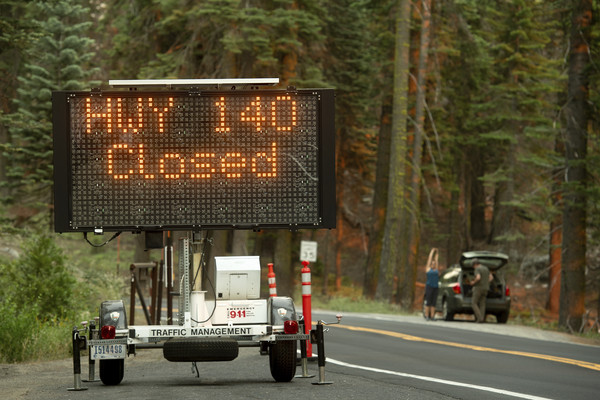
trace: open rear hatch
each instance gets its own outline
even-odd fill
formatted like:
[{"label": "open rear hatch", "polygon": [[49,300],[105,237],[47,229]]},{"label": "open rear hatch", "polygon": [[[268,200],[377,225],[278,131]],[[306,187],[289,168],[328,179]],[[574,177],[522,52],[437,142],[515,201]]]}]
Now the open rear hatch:
[{"label": "open rear hatch", "polygon": [[487,251],[469,251],[471,252],[466,252],[461,255],[460,265],[463,270],[473,270],[473,260],[478,259],[481,264],[486,266],[491,272],[495,272],[504,266],[508,261],[508,256],[502,253]]},{"label": "open rear hatch", "polygon": [[[508,256],[502,253],[487,251],[470,251],[462,254],[459,263],[464,272],[464,276],[469,280],[473,279],[474,270],[473,263],[473,259],[478,259],[481,264],[486,266],[492,273],[494,273],[503,267],[508,261]],[[501,298],[504,292],[504,286],[503,282],[496,278],[491,282],[487,297],[490,298]],[[464,285],[464,293],[466,297],[470,297],[472,292],[470,285]]]}]

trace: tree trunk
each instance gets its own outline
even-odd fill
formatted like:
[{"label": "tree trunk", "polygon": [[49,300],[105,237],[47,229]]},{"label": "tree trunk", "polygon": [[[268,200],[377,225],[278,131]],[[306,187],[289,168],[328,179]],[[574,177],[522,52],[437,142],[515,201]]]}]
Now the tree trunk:
[{"label": "tree trunk", "polygon": [[506,235],[511,233],[514,213],[514,207],[510,204],[514,197],[514,178],[513,167],[515,164],[515,146],[511,144],[506,156],[505,169],[507,176],[496,184],[494,200],[494,208],[492,220],[492,225],[490,231],[490,243],[495,244],[502,242],[506,242]]},{"label": "tree trunk", "polygon": [[146,245],[145,240],[146,236],[145,233],[142,233],[134,235],[135,241],[134,258],[133,263],[145,263],[150,261],[150,250],[146,250]]},{"label": "tree trunk", "polygon": [[[546,307],[547,310],[554,314],[558,314],[559,310],[561,278],[562,229],[562,214],[555,215],[550,224],[549,272],[549,276],[548,297]],[[562,194],[560,190],[561,182],[561,178],[564,174],[563,168],[556,168],[553,172],[553,188],[551,196],[552,205],[558,209],[562,206]],[[555,143],[555,150],[557,154],[564,155],[565,151],[564,147],[564,143],[559,136]]]},{"label": "tree trunk", "polygon": [[279,230],[277,233],[277,237],[275,245],[274,263],[277,270],[277,294],[280,296],[293,296],[294,292],[294,281],[293,266],[291,261],[292,243],[292,235],[290,231],[284,230]]},{"label": "tree trunk", "polygon": [[390,154],[391,126],[392,97],[387,95],[383,102],[378,139],[376,166],[376,174],[372,210],[372,222],[369,235],[369,247],[367,263],[365,274],[364,291],[365,296],[371,299],[374,298],[377,286],[381,256],[382,242],[384,230],[386,214],[386,205],[388,189]]},{"label": "tree trunk", "polygon": [[408,204],[404,209],[407,213],[404,219],[407,223],[405,236],[406,240],[405,246],[407,251],[402,253],[405,257],[400,262],[400,270],[398,274],[399,284],[397,294],[397,302],[405,308],[409,308],[413,305],[418,259],[418,253],[420,234],[420,202],[422,153],[424,130],[426,91],[426,83],[431,16],[431,0],[422,0],[420,9],[422,17],[420,35],[420,41],[416,85],[415,118],[415,124],[410,173]]},{"label": "tree trunk", "polygon": [[232,255],[237,256],[243,256],[248,255],[247,244],[249,234],[249,230],[234,230],[233,233],[232,251]]},{"label": "tree trunk", "polygon": [[481,151],[471,151],[470,154],[468,164],[470,168],[469,171],[470,202],[469,213],[469,228],[470,242],[485,241],[487,234],[485,218],[485,196],[484,185],[480,178],[483,177],[485,169]]},{"label": "tree trunk", "polygon": [[[296,71],[298,62],[298,58],[297,47],[291,44],[286,47],[290,47],[286,51],[281,64],[281,80],[287,84],[296,77]],[[298,35],[297,28],[290,28],[290,36],[293,40],[297,40]],[[290,4],[290,9],[294,10],[298,10],[298,6],[297,1],[293,1],[291,5]]]},{"label": "tree trunk", "polygon": [[570,38],[570,51],[568,63],[568,102],[566,108],[566,119],[567,117],[565,144],[566,166],[566,179],[564,196],[561,293],[560,300],[559,325],[575,331],[580,330],[585,309],[584,299],[585,291],[586,243],[586,213],[587,197],[585,192],[587,185],[586,157],[587,153],[587,128],[589,116],[588,103],[588,95],[589,77],[588,79],[590,33],[593,13],[592,0],[579,0],[574,5]]},{"label": "tree trunk", "polygon": [[560,216],[556,216],[550,224],[550,231],[549,272],[548,301],[547,299],[546,309],[556,315],[559,311],[559,305],[561,281],[561,260],[562,228],[562,221]]},{"label": "tree trunk", "polygon": [[489,242],[493,244],[497,244],[503,239],[503,235],[509,231],[511,221],[511,213],[509,209],[505,204],[512,199],[508,180],[504,180],[496,183],[494,197],[494,202],[492,222],[490,233],[490,238]]},{"label": "tree trunk", "polygon": [[450,265],[458,260],[462,251],[465,249],[465,238],[469,236],[466,230],[465,205],[466,204],[465,197],[466,190],[465,185],[467,173],[466,168],[467,161],[463,155],[463,151],[459,150],[456,147],[451,155],[453,159],[453,166],[454,186],[451,190],[449,218],[446,234],[448,235],[446,254],[446,265]]},{"label": "tree trunk", "polygon": [[[336,180],[337,182],[337,200],[338,204],[337,209],[338,210],[336,227],[335,262],[336,271],[335,278],[335,287],[338,292],[341,290],[342,260],[342,246],[344,238],[344,220],[343,216],[344,198],[344,182],[345,158],[342,154],[338,155],[337,176]],[[344,142],[344,129],[342,129],[337,142]]]},{"label": "tree trunk", "polygon": [[396,20],[396,35],[394,71],[393,98],[392,127],[390,153],[390,167],[386,219],[382,244],[382,253],[380,265],[380,272],[376,294],[377,299],[387,301],[391,300],[394,275],[397,263],[397,249],[401,230],[400,221],[400,214],[404,200],[404,193],[403,189],[406,149],[407,93],[409,61],[410,0],[398,0],[398,14]]}]

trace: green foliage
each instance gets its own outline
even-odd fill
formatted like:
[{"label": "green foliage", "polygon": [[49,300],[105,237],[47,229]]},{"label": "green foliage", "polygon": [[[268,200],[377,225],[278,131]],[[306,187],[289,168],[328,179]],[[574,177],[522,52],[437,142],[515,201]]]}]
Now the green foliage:
[{"label": "green foliage", "polygon": [[520,237],[523,226],[513,216],[527,216],[525,220],[549,221],[554,214],[549,212],[548,196],[553,183],[553,170],[560,159],[554,151],[554,141],[559,132],[554,122],[558,111],[558,103],[565,78],[561,77],[559,49],[561,37],[556,12],[549,3],[530,0],[519,0],[504,2],[464,0],[454,2],[440,15],[442,44],[435,47],[443,49],[444,62],[441,71],[442,86],[440,107],[432,107],[438,130],[446,133],[442,138],[448,150],[440,165],[445,184],[452,185],[464,160],[469,174],[475,174],[478,181],[485,183],[486,196],[501,199],[494,203],[494,214],[506,211],[506,218],[498,222],[502,227],[492,225],[493,241],[499,243],[502,239]]},{"label": "green foliage", "polygon": [[[0,281],[4,283],[0,288],[0,362],[20,362],[65,357],[70,349],[69,331],[82,320],[89,320],[94,316],[101,301],[122,297],[123,282],[114,272],[114,254],[104,249],[97,250],[88,246],[83,241],[28,233],[21,236],[2,236],[3,244],[12,241],[23,241],[19,256],[12,260],[0,260]],[[133,254],[129,244],[123,256],[131,259]],[[68,249],[68,257],[63,249]]]},{"label": "green foliage", "polygon": [[89,66],[94,53],[89,50],[94,41],[85,35],[92,23],[83,21],[89,14],[89,9],[69,1],[50,1],[48,2],[32,2],[27,9],[26,17],[33,27],[31,42],[24,55],[26,60],[23,69],[18,78],[17,96],[14,100],[15,112],[6,116],[5,123],[10,126],[10,139],[4,147],[8,163],[6,175],[12,196],[5,199],[14,204],[18,198],[19,207],[34,209],[19,216],[24,221],[41,212],[42,217],[49,213],[51,202],[50,188],[52,184],[52,139],[51,94],[53,90],[79,90],[87,86],[87,79],[98,70]]},{"label": "green foliage", "polygon": [[[593,44],[590,49],[591,53],[592,65],[589,71],[590,86],[589,90],[591,129],[589,137],[589,145],[587,158],[589,179],[590,181],[587,189],[589,226],[590,238],[590,246],[593,247],[600,245],[600,45],[600,25],[597,21],[600,14],[600,5],[596,0],[595,4],[594,15],[596,22],[592,27],[591,34],[591,40]],[[600,282],[597,282],[597,287],[600,287]]]},{"label": "green foliage", "polygon": [[4,299],[0,304],[0,322],[3,326],[0,330],[0,363],[7,363],[48,360],[63,357],[67,354],[71,346],[67,333],[71,327],[69,323],[55,318],[45,321],[40,321],[37,307],[24,307],[14,299]]},{"label": "green foliage", "polygon": [[17,362],[32,358],[31,352],[35,349],[31,344],[40,333],[42,325],[38,319],[36,308],[26,307],[21,308],[13,298],[3,298],[0,304],[0,323],[2,323],[2,329],[0,329],[0,362]]},{"label": "green foliage", "polygon": [[336,124],[343,133],[338,139],[341,143],[343,154],[347,161],[345,166],[357,169],[363,173],[372,172],[373,154],[374,150],[370,145],[367,127],[371,126],[375,123],[374,119],[373,98],[376,94],[373,79],[376,70],[373,61],[375,54],[372,37],[368,28],[369,22],[365,1],[347,1],[328,2],[325,33],[327,38],[326,46],[329,50],[324,56],[323,64],[329,66],[324,69],[327,80],[337,91],[336,110]]},{"label": "green foliage", "polygon": [[16,301],[24,308],[36,309],[38,318],[43,322],[54,317],[62,318],[68,315],[75,304],[73,296],[75,285],[75,280],[66,265],[66,258],[61,249],[56,245],[51,237],[46,235],[34,235],[24,244],[21,256],[12,262],[0,264],[5,279],[13,284],[4,288],[2,297]]},{"label": "green foliage", "polygon": [[[304,79],[316,80],[315,58],[310,57],[314,45],[323,39],[320,35],[320,18],[315,18],[321,10],[318,2],[312,0],[298,1],[259,1],[250,3],[238,0],[209,0],[197,2],[171,0],[158,2],[134,1],[125,9],[122,1],[115,1],[111,3],[102,21],[110,35],[104,40],[111,41],[110,53],[116,74],[142,78],[231,77],[282,76],[286,56],[297,53],[299,61],[297,70],[298,75],[289,80],[289,84],[297,84]],[[154,47],[132,46],[134,42],[147,42],[151,36]]]},{"label": "green foliage", "polygon": [[0,287],[0,362],[16,362],[64,355],[65,346],[69,347],[65,333],[69,327],[67,321],[76,316],[75,280],[65,264],[66,257],[50,236],[32,235],[25,243],[20,257],[10,262],[0,262],[0,281],[9,283]]}]

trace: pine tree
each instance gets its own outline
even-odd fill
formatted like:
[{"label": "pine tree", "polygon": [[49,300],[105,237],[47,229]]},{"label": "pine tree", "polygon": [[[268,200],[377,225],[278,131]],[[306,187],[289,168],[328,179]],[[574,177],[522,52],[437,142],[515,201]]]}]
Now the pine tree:
[{"label": "pine tree", "polygon": [[[484,199],[483,185],[479,179],[483,174],[482,152],[476,149],[478,131],[473,126],[478,117],[474,109],[475,100],[480,93],[485,92],[492,61],[488,54],[489,44],[481,35],[487,20],[487,2],[475,1],[456,2],[446,1],[437,6],[436,23],[436,37],[432,42],[434,46],[435,58],[439,67],[436,80],[436,99],[429,104],[440,135],[439,139],[443,148],[437,164],[444,189],[449,195],[446,205],[448,215],[446,224],[438,224],[445,228],[427,227],[445,236],[448,240],[441,246],[446,247],[446,257],[449,263],[455,262],[465,248],[472,246],[472,240],[485,238]],[[435,221],[437,216],[430,216]]]},{"label": "pine tree", "polygon": [[[588,249],[592,250],[597,248],[600,243],[600,133],[600,69],[598,65],[600,58],[600,23],[598,23],[599,11],[599,4],[597,0],[594,7],[594,22],[591,27],[590,36],[590,52],[593,66],[589,70],[589,100],[590,112],[589,117],[591,122],[588,146],[588,157],[587,164],[589,184],[587,189],[588,197],[588,221],[587,225],[588,239]],[[589,273],[587,280],[590,284],[585,289],[600,294],[600,269],[594,266],[587,265]],[[596,310],[596,315],[600,315],[600,301],[597,301],[595,306]]]},{"label": "pine tree", "polygon": [[24,52],[36,35],[29,33],[33,28],[33,22],[24,18],[28,2],[9,0],[1,0],[0,5],[0,41],[0,198],[5,199],[9,194],[7,181],[8,157],[6,151],[10,148],[9,121],[6,115],[12,113],[15,108],[12,102],[15,96],[17,76],[22,66]]},{"label": "pine tree", "polygon": [[374,114],[379,114],[378,132],[374,135],[377,147],[376,151],[375,174],[373,186],[373,195],[371,215],[371,219],[368,232],[369,236],[369,248],[366,263],[364,285],[364,294],[371,299],[375,297],[379,279],[384,235],[389,184],[392,110],[393,95],[392,91],[395,42],[394,6],[397,1],[380,1],[371,3],[367,11],[372,16],[370,28],[371,34],[377,46],[374,46],[373,64],[377,70],[373,77],[371,88],[382,95],[378,96],[379,103]]},{"label": "pine tree", "polygon": [[[484,167],[487,173],[483,178],[494,190],[494,211],[489,241],[496,243],[516,240],[523,237],[516,228],[514,219],[517,214],[531,219],[531,214],[546,204],[551,183],[548,154],[552,154],[555,133],[551,119],[554,115],[556,95],[560,88],[559,65],[556,60],[551,59],[545,49],[551,42],[551,36],[557,27],[555,22],[547,17],[549,9],[542,3],[531,0],[514,0],[489,7],[489,30],[482,34],[491,45],[489,55],[493,61],[489,83],[476,101],[477,118],[470,126],[478,132],[480,149],[483,153],[486,147],[493,146],[494,153],[485,152]],[[546,177],[545,182],[535,178],[540,174]],[[541,185],[531,191],[533,182]]]},{"label": "pine tree", "polygon": [[9,179],[13,189],[12,201],[19,204],[22,213],[17,212],[17,223],[41,212],[45,216],[50,211],[52,203],[50,189],[53,181],[52,150],[51,95],[53,90],[78,90],[88,86],[85,82],[95,70],[92,68],[85,69],[94,54],[89,51],[93,41],[85,35],[92,23],[82,21],[89,14],[89,10],[70,1],[33,2],[28,14],[30,19],[39,21],[37,28],[39,37],[28,51],[24,72],[18,78],[19,85],[15,102],[17,110],[10,116],[12,145],[10,149],[11,163],[9,170]]},{"label": "pine tree", "polygon": [[344,229],[346,225],[354,226],[366,223],[361,220],[353,206],[360,203],[359,199],[367,193],[368,189],[367,185],[359,186],[351,183],[367,179],[372,171],[368,164],[372,159],[372,151],[368,127],[372,122],[369,114],[372,113],[374,92],[372,87],[374,71],[373,59],[374,53],[366,13],[365,2],[347,0],[329,3],[325,31],[327,51],[322,63],[328,67],[323,69],[327,80],[336,90],[336,135],[337,153],[336,179],[338,207],[336,257],[336,289],[341,289],[342,269],[342,248]]},{"label": "pine tree", "polygon": [[[312,0],[297,1],[289,0],[270,1],[210,0],[191,2],[187,0],[150,2],[140,0],[132,2],[135,9],[124,13],[122,1],[112,2],[104,18],[107,32],[118,32],[111,40],[114,45],[111,55],[119,75],[128,70],[127,77],[154,78],[220,78],[243,77],[285,77],[285,65],[283,61],[288,54],[296,53],[298,58],[296,73],[288,83],[299,86],[322,86],[323,80],[317,60],[313,56],[313,45],[320,37],[321,24],[319,16],[323,15],[319,2]],[[130,36],[147,44],[131,50]]]},{"label": "pine tree", "polygon": [[407,125],[409,56],[410,0],[399,0],[397,4],[396,27],[396,40],[395,44],[393,96],[390,156],[387,205],[379,271],[379,276],[375,298],[386,301],[391,299],[393,292],[393,281],[399,256],[397,246],[401,230],[400,221],[401,212],[404,206],[404,196],[402,183],[404,179],[405,159],[407,152]]},{"label": "pine tree", "polygon": [[592,0],[580,0],[573,3],[568,66],[568,102],[566,106],[565,153],[565,172],[563,222],[562,269],[559,320],[559,324],[573,331],[580,331],[584,323],[586,278],[585,280],[587,241],[587,196],[588,178],[587,163],[589,107],[588,102],[589,94],[589,51],[593,13]]}]

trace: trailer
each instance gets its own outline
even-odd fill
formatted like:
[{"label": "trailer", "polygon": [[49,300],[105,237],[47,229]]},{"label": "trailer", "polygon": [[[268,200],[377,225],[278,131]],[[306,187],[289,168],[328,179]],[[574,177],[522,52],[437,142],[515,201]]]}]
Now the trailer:
[{"label": "trailer", "polygon": [[309,340],[311,336],[300,330],[299,317],[292,298],[283,296],[260,299],[260,264],[258,256],[227,257],[215,257],[214,288],[210,301],[206,299],[206,291],[192,291],[191,272],[195,270],[189,263],[192,258],[190,253],[191,239],[183,238],[180,242],[181,254],[179,264],[181,275],[180,306],[176,325],[128,325],[125,303],[121,300],[112,300],[101,302],[98,326],[89,328],[90,339],[86,341],[90,361],[99,362],[100,380],[106,385],[118,385],[124,379],[126,357],[134,355],[138,349],[161,349],[166,360],[173,362],[200,362],[231,361],[238,357],[239,347],[256,347],[261,355],[268,355],[271,375],[278,382],[288,382],[295,378],[298,342]]},{"label": "trailer", "polygon": [[[52,95],[54,158],[54,227],[56,232],[78,232],[97,235],[114,232],[113,238],[125,231],[143,234],[162,242],[164,232],[185,231],[179,250],[179,317],[164,324],[135,325],[128,322],[123,300],[111,300],[101,303],[98,320],[72,331],[75,389],[80,387],[79,351],[89,350],[90,372],[98,361],[102,383],[115,386],[124,379],[125,359],[143,348],[161,349],[165,358],[173,362],[199,362],[228,361],[237,358],[240,347],[257,347],[261,355],[268,355],[271,374],[277,382],[291,381],[295,375],[297,346],[308,341],[318,343],[320,376],[324,363],[321,322],[316,331],[304,329],[291,297],[260,298],[260,262],[258,257],[215,257],[214,271],[206,271],[204,262],[194,266],[191,245],[201,233],[217,229],[236,230],[289,229],[334,229],[336,224],[335,178],[335,110],[333,89],[265,89],[264,85],[278,85],[279,79],[186,79],[109,81],[110,88],[94,88],[88,91],[54,91]],[[213,281],[196,277],[212,276]]]}]

